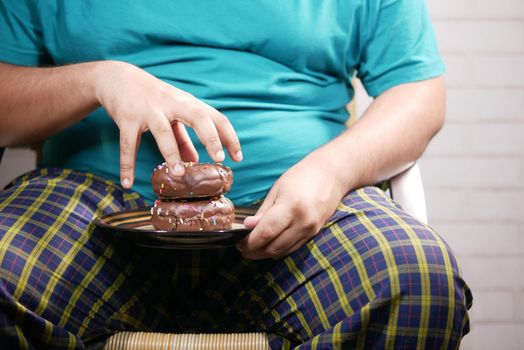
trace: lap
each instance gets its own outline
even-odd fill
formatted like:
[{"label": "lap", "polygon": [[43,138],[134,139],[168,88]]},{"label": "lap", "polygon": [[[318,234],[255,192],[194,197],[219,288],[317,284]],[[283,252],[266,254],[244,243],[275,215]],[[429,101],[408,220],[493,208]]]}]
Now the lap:
[{"label": "lap", "polygon": [[423,348],[455,347],[462,335],[466,311],[465,286],[453,255],[439,236],[427,226],[406,214],[379,189],[368,187],[350,193],[345,197],[330,220],[313,240],[286,258],[279,261],[245,261],[234,254],[224,260],[212,278],[200,284],[193,299],[188,300],[186,313],[193,316],[193,327],[204,324],[208,329],[223,331],[227,328],[245,332],[248,328],[269,332],[273,348],[301,345],[306,348],[315,345],[333,346],[334,341],[345,348],[381,347],[390,348],[419,344]]},{"label": "lap", "polygon": [[140,251],[103,235],[90,224],[94,216],[144,204],[139,197],[99,178],[74,172],[48,169],[31,174],[0,193],[0,275],[9,293],[27,308],[54,324],[80,336],[93,336],[121,329],[212,332],[219,331],[265,331],[269,333],[272,347],[339,343],[345,346],[364,346],[378,341],[385,348],[394,343],[411,344],[423,340],[429,348],[432,344],[457,343],[460,339],[465,311],[464,286],[454,258],[445,243],[429,228],[406,214],[380,190],[370,187],[349,193],[343,200],[330,220],[314,239],[288,257],[279,261],[247,261],[234,249],[166,253]]},{"label": "lap", "polygon": [[158,279],[163,267],[147,256],[147,252],[136,251],[133,247],[97,230],[91,222],[94,217],[120,210],[133,208],[145,204],[136,193],[126,192],[111,182],[89,174],[57,169],[42,169],[30,173],[14,182],[6,189],[0,192],[0,281],[3,299],[10,299],[17,312],[32,319],[35,333],[30,337],[37,338],[48,332],[47,340],[54,346],[62,342],[82,345],[79,337],[88,338],[120,329],[137,329],[149,327],[156,322],[173,325],[158,313],[139,315],[146,307],[154,310],[153,302],[157,300],[156,296],[150,297],[157,289],[150,286]]}]

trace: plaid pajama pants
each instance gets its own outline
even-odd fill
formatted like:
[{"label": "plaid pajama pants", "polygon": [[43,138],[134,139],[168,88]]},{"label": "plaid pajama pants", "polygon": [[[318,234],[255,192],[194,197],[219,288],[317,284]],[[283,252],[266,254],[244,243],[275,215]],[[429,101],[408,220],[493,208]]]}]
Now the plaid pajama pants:
[{"label": "plaid pajama pants", "polygon": [[456,349],[469,329],[467,310],[471,303],[471,295],[460,275],[455,258],[441,238],[429,228],[406,214],[378,188],[368,187],[349,193],[343,200],[330,220],[313,240],[283,260],[247,261],[233,248],[193,251],[162,251],[136,247],[122,239],[99,231],[91,224],[92,217],[145,204],[139,195],[93,175],[60,169],[40,169],[18,178],[0,193],[0,349],[71,349],[97,347],[111,334],[123,330],[178,332],[268,332],[271,349]]}]

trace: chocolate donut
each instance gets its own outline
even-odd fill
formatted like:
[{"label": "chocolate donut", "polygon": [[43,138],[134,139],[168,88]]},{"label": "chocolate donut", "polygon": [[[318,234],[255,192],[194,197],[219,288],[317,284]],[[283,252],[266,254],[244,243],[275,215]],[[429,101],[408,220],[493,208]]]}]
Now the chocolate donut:
[{"label": "chocolate donut", "polygon": [[184,163],[185,168],[185,172],[183,176],[173,176],[166,163],[164,163],[155,168],[151,178],[153,190],[158,197],[162,199],[192,198],[211,197],[217,197],[227,192],[232,184],[232,172],[230,168],[220,164],[190,163]]},{"label": "chocolate donut", "polygon": [[151,220],[152,225],[158,230],[173,231],[211,231],[231,229],[235,217],[233,204],[228,198],[222,197],[210,198],[199,200],[186,200],[166,201],[156,200],[151,210],[152,217]]}]

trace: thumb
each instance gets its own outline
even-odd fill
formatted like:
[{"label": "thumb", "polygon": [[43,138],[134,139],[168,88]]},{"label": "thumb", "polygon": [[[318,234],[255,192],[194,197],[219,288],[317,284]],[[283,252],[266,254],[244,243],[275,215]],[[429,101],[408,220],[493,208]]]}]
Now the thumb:
[{"label": "thumb", "polygon": [[251,229],[255,227],[258,223],[260,219],[260,216],[249,216],[244,219],[244,226],[249,229]]}]

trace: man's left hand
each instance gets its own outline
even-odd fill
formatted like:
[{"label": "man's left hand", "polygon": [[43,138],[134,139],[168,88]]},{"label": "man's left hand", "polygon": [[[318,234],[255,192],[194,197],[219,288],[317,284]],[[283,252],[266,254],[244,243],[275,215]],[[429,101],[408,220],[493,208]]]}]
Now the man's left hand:
[{"label": "man's left hand", "polygon": [[246,259],[261,259],[270,258],[277,259],[287,256],[299,248],[316,235],[325,223],[335,211],[344,193],[334,174],[320,155],[314,152],[283,174],[275,183],[256,214],[245,219],[245,225],[250,228],[254,227],[252,232],[236,246]]}]

